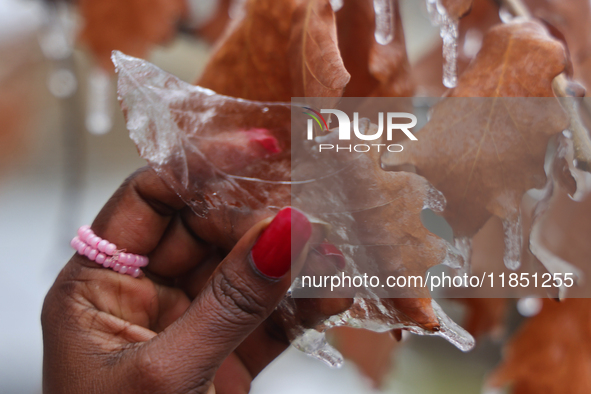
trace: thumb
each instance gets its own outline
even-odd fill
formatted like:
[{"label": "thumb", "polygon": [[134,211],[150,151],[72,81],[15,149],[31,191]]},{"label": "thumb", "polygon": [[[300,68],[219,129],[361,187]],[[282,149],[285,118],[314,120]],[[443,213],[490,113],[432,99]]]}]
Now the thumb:
[{"label": "thumb", "polygon": [[291,283],[290,271],[292,262],[297,260],[304,250],[312,232],[311,224],[302,212],[288,207],[281,210],[271,222],[267,220],[257,224],[246,233],[212,275],[204,289],[184,315],[166,330],[148,342],[137,353],[140,372],[148,378],[144,383],[162,386],[166,392],[207,392],[217,369],[229,355],[249,334],[269,316],[285,295]]}]

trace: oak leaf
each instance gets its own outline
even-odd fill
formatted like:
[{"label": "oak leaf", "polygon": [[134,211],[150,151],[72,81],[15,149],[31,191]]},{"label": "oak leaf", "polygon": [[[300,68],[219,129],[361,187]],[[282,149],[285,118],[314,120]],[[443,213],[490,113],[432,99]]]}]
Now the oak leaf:
[{"label": "oak leaf", "polygon": [[79,11],[84,21],[80,34],[80,38],[90,49],[99,64],[106,70],[112,70],[113,66],[110,60],[112,51],[119,50],[134,56],[146,57],[150,49],[154,46],[170,40],[176,32],[176,24],[182,17],[186,10],[185,0],[79,0]]},{"label": "oak leaf", "polygon": [[588,371],[591,358],[591,348],[589,340],[591,333],[591,299],[569,299],[563,302],[546,299],[539,314],[527,320],[505,347],[504,358],[501,364],[488,380],[489,385],[495,387],[512,386],[512,394],[535,394],[539,393],[552,394],[581,394],[591,392],[591,376]]},{"label": "oak leaf", "polygon": [[396,350],[398,343],[389,332],[381,333],[377,333],[372,331],[352,328],[348,327],[338,327],[329,331],[331,341],[347,360],[351,360],[365,376],[369,378],[375,388],[382,387],[386,378],[388,373],[392,370],[394,350]]},{"label": "oak leaf", "polygon": [[[420,214],[426,205],[439,210],[444,205],[441,197],[424,178],[412,173],[386,172],[380,168],[378,153],[364,155],[354,154],[323,158],[329,162],[322,167],[307,159],[293,163],[292,153],[303,147],[292,147],[290,124],[292,110],[301,116],[301,109],[285,104],[262,103],[222,96],[203,88],[187,84],[141,60],[117,54],[115,58],[119,75],[119,94],[130,134],[141,154],[167,183],[184,199],[197,215],[191,216],[189,224],[199,230],[199,237],[228,251],[253,224],[276,213],[283,206],[290,205],[301,208],[312,218],[329,223],[334,228],[326,240],[341,249],[348,261],[377,265],[377,275],[424,275],[426,269],[442,262],[448,255],[446,242],[430,233],[422,224]],[[426,288],[419,288],[410,292],[397,294],[403,298],[381,299],[357,300],[341,320],[366,321],[368,327],[406,328],[425,334],[450,335],[450,330],[462,330],[450,323],[444,313],[435,307]],[[289,320],[299,328],[291,333],[293,338],[311,325],[296,311]],[[319,169],[329,175],[321,183],[313,180]],[[331,309],[329,315],[343,312],[343,307],[351,306],[349,302],[336,309]],[[313,249],[326,239],[320,237],[312,242]],[[335,168],[340,169],[344,164],[346,169],[336,176]],[[349,197],[343,201],[342,193],[350,193]]]},{"label": "oak leaf", "polygon": [[400,13],[398,0],[394,0],[393,5],[395,24],[394,38],[388,45],[380,45],[375,39],[375,14],[371,0],[360,0],[356,1],[346,1],[343,6],[336,14],[339,47],[345,68],[351,75],[351,79],[345,88],[344,97],[411,97],[414,92],[414,85],[412,81],[409,61],[407,57],[404,32]]},{"label": "oak leaf", "polygon": [[524,0],[526,4],[531,11],[533,16],[547,23],[558,31],[557,38],[564,40],[568,48],[573,65],[574,72],[573,79],[580,81],[587,88],[591,87],[591,26],[588,21],[591,17],[591,4],[585,0],[558,1]]},{"label": "oak leaf", "polygon": [[[503,220],[507,235],[506,242],[514,242],[522,234],[519,225],[519,208],[523,194],[531,188],[542,188],[545,183],[544,160],[549,139],[569,126],[565,114],[555,99],[547,98],[553,96],[551,83],[554,77],[563,71],[566,63],[565,53],[561,44],[549,36],[543,26],[532,22],[522,22],[496,26],[485,35],[482,49],[458,81],[458,86],[444,99],[434,107],[430,121],[419,133],[418,142],[404,144],[404,151],[384,158],[384,163],[391,166],[409,163],[415,166],[418,174],[425,176],[446,197],[447,205],[443,215],[453,228],[455,236],[471,238],[493,214]],[[519,265],[519,241],[514,247],[506,247],[506,265],[514,268]]]},{"label": "oak leaf", "polygon": [[349,79],[349,75],[343,65],[337,44],[335,17],[329,2],[324,0],[296,0],[280,1],[270,0],[250,1],[245,4],[245,16],[235,24],[218,45],[197,84],[225,95],[260,101],[290,101],[293,96],[340,96]]}]

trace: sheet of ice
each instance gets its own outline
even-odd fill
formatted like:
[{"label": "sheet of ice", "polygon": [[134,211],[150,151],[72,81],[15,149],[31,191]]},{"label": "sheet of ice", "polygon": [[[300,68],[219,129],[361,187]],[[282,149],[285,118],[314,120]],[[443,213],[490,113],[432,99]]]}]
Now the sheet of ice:
[{"label": "sheet of ice", "polygon": [[[380,172],[375,180],[366,172],[343,168],[340,155],[335,157],[333,165],[349,179],[353,176],[368,184],[353,190],[379,187],[388,178],[391,188],[380,193],[363,194],[362,207],[341,199],[339,191],[351,183],[324,183],[306,176],[322,170],[328,176],[320,181],[340,182],[342,178],[330,179],[339,171],[333,171],[331,166],[320,168],[304,160],[301,168],[292,164],[293,149],[305,149],[306,145],[292,147],[290,119],[294,112],[301,115],[301,108],[285,103],[263,103],[222,96],[210,90],[186,83],[145,61],[115,52],[113,58],[119,77],[118,94],[130,134],[140,153],[166,182],[177,192],[199,217],[206,218],[212,234],[224,234],[231,246],[255,223],[276,213],[279,208],[288,205],[297,206],[292,198],[295,189],[309,191],[316,198],[299,202],[316,226],[324,228],[330,221],[334,238],[343,240],[342,250],[352,274],[365,271],[357,265],[374,250],[383,251],[415,248],[417,253],[424,253],[425,258],[415,258],[420,266],[412,268],[420,271],[427,258],[438,264],[453,257],[444,240],[429,233],[423,244],[411,245],[385,244],[355,244],[349,221],[366,211],[373,212],[398,201],[398,189],[412,181],[412,192],[421,198],[410,199],[402,212],[393,219],[400,223],[411,219],[420,224],[420,213],[425,207],[440,211],[444,208],[445,198],[417,174]],[[404,328],[421,335],[440,335],[465,351],[473,345],[473,339],[447,317],[437,304],[433,302],[433,310],[439,323],[439,331],[429,330],[399,310],[400,306],[388,299],[382,301],[371,288],[357,290],[352,308],[309,325],[291,290],[278,308],[294,346],[334,366],[342,364],[342,356],[325,342],[324,333],[330,327],[345,325],[383,332],[396,328]],[[350,157],[351,163],[373,171],[380,166],[378,159],[356,153]],[[294,172],[301,176],[300,181],[292,182]],[[324,137],[336,137],[336,132]]]}]

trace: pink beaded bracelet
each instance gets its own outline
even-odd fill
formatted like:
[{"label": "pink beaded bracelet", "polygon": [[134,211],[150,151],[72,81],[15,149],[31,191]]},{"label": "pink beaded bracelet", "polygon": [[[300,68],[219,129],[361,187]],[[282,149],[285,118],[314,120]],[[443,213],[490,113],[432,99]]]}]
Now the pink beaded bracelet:
[{"label": "pink beaded bracelet", "polygon": [[114,244],[95,235],[88,224],[78,228],[78,235],[72,239],[70,246],[74,249],[81,255],[85,256],[89,259],[107,268],[110,268],[117,272],[130,275],[137,278],[142,274],[141,267],[148,266],[149,259],[145,256],[127,253],[123,250],[119,250]]}]

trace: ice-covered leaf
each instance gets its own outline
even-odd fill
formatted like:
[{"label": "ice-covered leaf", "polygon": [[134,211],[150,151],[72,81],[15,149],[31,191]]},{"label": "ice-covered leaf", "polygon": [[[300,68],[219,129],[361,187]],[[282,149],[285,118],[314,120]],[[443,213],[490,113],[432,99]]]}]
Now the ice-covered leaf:
[{"label": "ice-covered leaf", "polygon": [[375,13],[372,0],[360,0],[358,1],[346,1],[343,6],[337,13],[337,26],[339,46],[345,67],[351,75],[351,80],[346,86],[344,95],[348,97],[409,97],[413,95],[414,89],[413,82],[410,76],[410,67],[406,51],[404,32],[397,0],[393,0],[394,24],[394,36],[392,41],[385,45],[379,44],[374,37],[375,23]]},{"label": "ice-covered leaf", "polygon": [[449,96],[434,107],[430,121],[419,133],[419,144],[405,144],[404,151],[384,158],[385,165],[398,165],[409,163],[415,166],[418,174],[425,176],[446,197],[447,205],[443,214],[453,228],[456,237],[472,237],[493,214],[503,221],[506,234],[505,263],[514,269],[519,263],[520,237],[519,208],[523,194],[531,188],[542,188],[545,183],[544,160],[549,139],[567,127],[567,119],[557,100],[545,97],[553,97],[551,84],[554,77],[564,70],[566,59],[562,45],[550,37],[541,25],[531,22],[500,25],[490,30],[485,37],[481,51],[460,78],[457,88],[451,90]]},{"label": "ice-covered leaf", "polygon": [[575,394],[583,394],[591,392],[591,374],[589,374],[589,366],[591,362],[591,346],[589,340],[591,333],[591,299],[571,299],[561,302],[545,299],[540,313],[526,321],[506,346],[502,363],[489,379],[488,385],[495,387],[510,386],[512,394],[560,394],[564,393]]},{"label": "ice-covered leaf", "polygon": [[374,387],[378,388],[382,386],[389,371],[391,371],[393,362],[393,354],[399,342],[388,332],[378,333],[367,330],[348,328],[350,327],[338,327],[329,332],[333,344],[342,354],[345,358],[354,362],[361,372],[370,379]]},{"label": "ice-covered leaf", "polygon": [[99,64],[107,70],[112,70],[111,55],[112,50],[119,50],[134,56],[145,57],[151,48],[172,38],[176,30],[177,23],[185,11],[185,0],[154,0],[142,1],[134,0],[130,1],[112,0],[79,0],[79,11],[84,21],[80,35],[81,39],[91,50]]},{"label": "ice-covered leaf", "polygon": [[[283,206],[291,205],[301,208],[316,222],[328,223],[332,228],[327,240],[340,249],[347,263],[345,269],[362,270],[362,263],[373,265],[378,275],[423,275],[429,267],[443,262],[449,256],[448,245],[423,227],[419,213],[426,207],[443,208],[441,197],[424,178],[412,173],[397,173],[382,171],[376,154],[330,156],[327,166],[319,167],[312,161],[291,162],[293,151],[305,148],[292,146],[290,126],[292,105],[256,102],[219,95],[210,90],[185,83],[144,61],[116,53],[114,58],[119,76],[119,95],[129,131],[141,154],[167,183],[179,194],[195,213],[188,222],[205,241],[229,250],[254,223],[277,212]],[[335,325],[351,325],[379,331],[404,328],[420,334],[442,335],[466,350],[473,342],[430,300],[427,288],[420,288],[397,295],[409,297],[379,300],[369,289],[359,289],[367,298],[351,299],[352,294],[346,294],[335,303],[333,298],[322,299],[309,310],[297,305],[297,300],[285,305],[283,321],[292,322],[285,328],[301,349],[338,364],[338,357],[331,358],[325,353],[317,353],[326,345],[320,332]],[[311,242],[313,250],[326,240],[322,237]],[[311,341],[308,336],[312,331],[321,336],[317,342]],[[320,180],[314,178],[320,169],[326,176]],[[326,319],[339,313],[337,320]],[[301,115],[301,108],[294,109]]]}]

